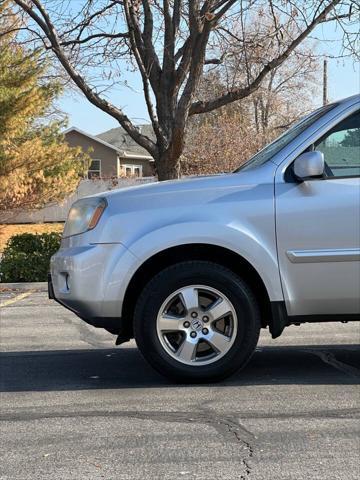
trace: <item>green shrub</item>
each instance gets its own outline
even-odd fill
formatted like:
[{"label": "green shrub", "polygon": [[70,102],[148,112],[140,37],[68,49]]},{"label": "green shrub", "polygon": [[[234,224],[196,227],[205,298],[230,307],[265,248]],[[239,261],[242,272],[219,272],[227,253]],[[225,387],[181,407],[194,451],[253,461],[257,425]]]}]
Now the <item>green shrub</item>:
[{"label": "green shrub", "polygon": [[51,233],[37,234],[26,233],[12,236],[9,240],[4,250],[0,265],[0,276],[1,282],[29,282],[46,281],[49,268],[50,258],[60,247],[61,234],[56,232]]}]

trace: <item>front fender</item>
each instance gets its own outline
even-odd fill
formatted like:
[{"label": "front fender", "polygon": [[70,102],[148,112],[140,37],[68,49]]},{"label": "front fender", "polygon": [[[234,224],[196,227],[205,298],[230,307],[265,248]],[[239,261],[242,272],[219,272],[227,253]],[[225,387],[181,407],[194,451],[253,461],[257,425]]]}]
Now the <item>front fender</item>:
[{"label": "front fender", "polygon": [[[235,221],[225,224],[210,222],[185,222],[162,226],[150,231],[127,246],[130,256],[125,263],[123,258],[116,262],[111,262],[112,268],[105,273],[108,286],[105,301],[112,304],[119,314],[127,287],[136,271],[149,259],[160,252],[173,247],[189,244],[207,244],[222,247],[237,253],[251,264],[263,280],[271,301],[279,301],[283,300],[276,254],[275,232],[270,228],[266,231],[266,225],[260,224],[258,232],[253,225],[248,225],[244,222],[240,223]],[[113,316],[106,312],[107,316]]]}]

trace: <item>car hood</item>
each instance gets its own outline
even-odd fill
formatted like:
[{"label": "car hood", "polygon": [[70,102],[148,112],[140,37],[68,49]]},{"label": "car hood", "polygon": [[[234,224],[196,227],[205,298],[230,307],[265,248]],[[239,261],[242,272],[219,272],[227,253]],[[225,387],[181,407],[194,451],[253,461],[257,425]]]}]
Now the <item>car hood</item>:
[{"label": "car hood", "polygon": [[100,193],[94,196],[105,197],[110,205],[116,205],[117,211],[125,209],[127,210],[144,209],[157,207],[182,206],[192,204],[208,203],[220,197],[230,195],[234,192],[246,194],[257,189],[262,185],[266,185],[273,184],[274,178],[274,173],[276,166],[270,162],[260,167],[238,173],[214,175],[151,183],[133,187],[117,189],[108,192]]}]

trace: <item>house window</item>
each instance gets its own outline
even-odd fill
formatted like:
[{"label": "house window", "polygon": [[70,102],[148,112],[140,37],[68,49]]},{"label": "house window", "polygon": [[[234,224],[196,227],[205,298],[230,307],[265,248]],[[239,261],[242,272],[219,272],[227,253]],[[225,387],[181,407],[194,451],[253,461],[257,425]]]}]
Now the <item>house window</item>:
[{"label": "house window", "polygon": [[88,179],[92,179],[101,178],[101,160],[99,159],[93,159],[88,170]]},{"label": "house window", "polygon": [[136,177],[142,177],[142,166],[140,165],[126,165],[126,164],[122,166],[125,172],[127,177],[135,176]]}]

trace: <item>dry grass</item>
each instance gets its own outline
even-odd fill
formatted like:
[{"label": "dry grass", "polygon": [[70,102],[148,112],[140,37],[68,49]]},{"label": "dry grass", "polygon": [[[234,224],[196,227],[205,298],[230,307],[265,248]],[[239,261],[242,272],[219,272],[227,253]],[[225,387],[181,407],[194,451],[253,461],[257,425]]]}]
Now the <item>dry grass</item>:
[{"label": "dry grass", "polygon": [[64,225],[63,223],[47,223],[43,224],[12,224],[10,225],[0,224],[0,253],[4,250],[6,244],[9,238],[14,235],[24,233],[39,233],[62,232]]}]

